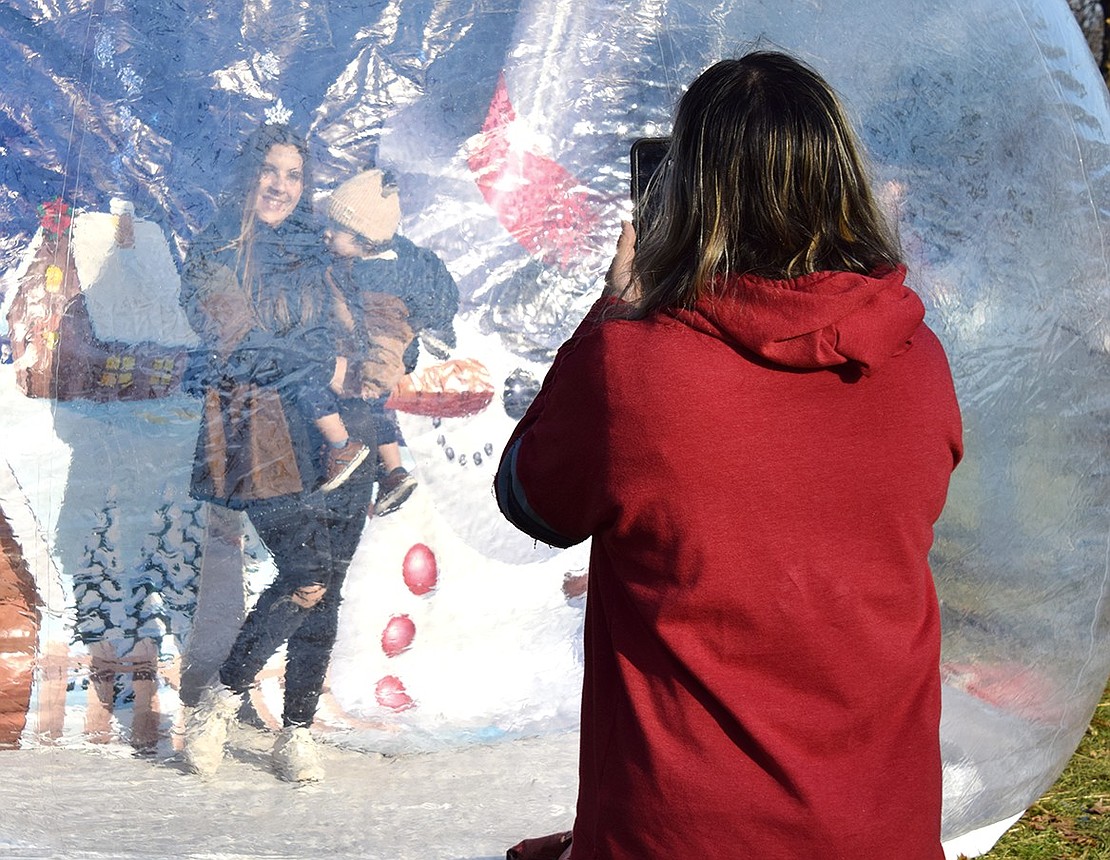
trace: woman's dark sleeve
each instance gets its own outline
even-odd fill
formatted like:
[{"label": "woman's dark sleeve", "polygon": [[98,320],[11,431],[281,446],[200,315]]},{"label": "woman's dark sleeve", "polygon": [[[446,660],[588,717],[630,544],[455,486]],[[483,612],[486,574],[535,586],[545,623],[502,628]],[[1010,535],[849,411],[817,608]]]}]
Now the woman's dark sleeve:
[{"label": "woman's dark sleeve", "polygon": [[181,277],[180,302],[191,325],[198,335],[203,349],[214,352],[220,357],[226,357],[248,334],[255,325],[254,315],[247,297],[241,288],[235,268],[235,252],[225,244],[221,246],[219,236],[204,234],[195,244],[186,258]]},{"label": "woman's dark sleeve", "polygon": [[200,286],[204,278],[203,255],[195,244],[190,250],[183,263],[180,281],[179,301],[193,330],[199,335],[203,336],[206,323],[199,301]]},{"label": "woman's dark sleeve", "polygon": [[456,282],[443,261],[433,253],[429,252],[427,262],[429,283],[434,284],[431,291],[432,299],[428,317],[428,327],[433,330],[451,330],[451,348],[455,346],[454,339],[453,322],[459,308],[459,292]]},{"label": "woman's dark sleeve", "polygon": [[228,379],[236,383],[250,381],[260,385],[279,388],[305,384],[326,385],[330,383],[336,364],[335,340],[328,326],[295,329],[283,335],[257,330],[251,331],[224,362],[224,372]]}]

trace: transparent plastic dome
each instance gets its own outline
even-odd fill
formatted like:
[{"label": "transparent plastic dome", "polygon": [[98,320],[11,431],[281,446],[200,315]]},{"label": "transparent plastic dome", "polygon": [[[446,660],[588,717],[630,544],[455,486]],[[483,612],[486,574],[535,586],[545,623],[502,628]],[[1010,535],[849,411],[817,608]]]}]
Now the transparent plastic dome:
[{"label": "transparent plastic dome", "polygon": [[[206,514],[187,495],[200,407],[178,390],[174,362],[191,343],[173,300],[182,253],[213,217],[242,139],[263,121],[285,121],[308,132],[318,204],[346,177],[371,163],[390,166],[401,185],[404,234],[444,259],[462,293],[453,366],[422,359],[422,382],[396,401],[410,465],[422,483],[411,504],[368,528],[350,574],[323,721],[341,746],[395,752],[441,749],[574,728],[580,670],[582,549],[557,552],[516,534],[499,516],[488,489],[498,454],[513,425],[500,390],[510,379],[538,379],[597,293],[622,217],[627,217],[628,149],[634,138],[665,134],[682,87],[712,61],[756,46],[786,49],[816,67],[842,95],[871,155],[878,192],[899,223],[914,285],[949,355],[965,419],[966,451],[936,533],[933,564],[943,611],[945,838],[1016,816],[1054,780],[1077,745],[1110,673],[1108,461],[1110,102],[1089,50],[1065,2],[937,0],[900,4],[665,0],[399,0],[371,5],[335,0],[248,0],[234,5],[11,2],[5,4],[0,124],[6,133],[0,196],[4,364],[0,366],[0,414],[5,426],[0,503],[25,556],[43,561],[28,574],[42,613],[31,627],[39,650],[68,662],[63,716],[51,723],[31,706],[48,698],[33,662],[0,657],[14,675],[30,678],[28,716],[14,736],[25,746],[47,733],[82,734],[89,660],[171,662],[191,623],[190,572],[179,561],[205,542]],[[24,348],[53,349],[41,310],[58,294],[82,295],[103,366],[84,389],[64,386],[66,366],[34,371]],[[175,710],[172,683],[149,689],[124,680],[116,718],[159,696],[164,724]],[[250,539],[225,562],[252,587],[270,575],[265,551]],[[71,262],[49,272],[50,213],[37,207],[61,198]],[[141,399],[122,393],[137,365],[168,373],[164,387]],[[267,720],[279,697],[279,666],[266,677],[256,706]],[[152,578],[159,552],[179,565]],[[420,393],[433,388],[446,405],[430,409]],[[134,221],[129,245],[119,237],[120,218]],[[176,523],[173,547],[157,542]]]}]

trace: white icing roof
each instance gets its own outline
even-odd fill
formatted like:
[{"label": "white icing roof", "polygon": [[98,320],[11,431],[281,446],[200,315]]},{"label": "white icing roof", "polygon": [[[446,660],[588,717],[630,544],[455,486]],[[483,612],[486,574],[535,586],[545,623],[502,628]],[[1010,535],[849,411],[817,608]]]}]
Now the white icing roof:
[{"label": "white icing roof", "polygon": [[95,334],[100,340],[132,343],[149,342],[165,346],[194,346],[198,341],[179,304],[180,279],[166,239],[158,224],[134,218],[134,247],[122,249],[115,244],[116,216],[107,213],[91,212],[77,215],[74,221],[71,244],[74,260]]}]

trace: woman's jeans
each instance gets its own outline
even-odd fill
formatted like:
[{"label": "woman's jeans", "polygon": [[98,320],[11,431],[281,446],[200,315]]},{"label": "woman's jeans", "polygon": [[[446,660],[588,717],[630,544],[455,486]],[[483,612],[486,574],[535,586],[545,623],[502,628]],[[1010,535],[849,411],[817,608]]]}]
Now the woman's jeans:
[{"label": "woman's jeans", "polygon": [[[221,681],[233,690],[245,693],[271,656],[287,641],[283,725],[307,726],[312,724],[336,636],[342,585],[365,524],[376,473],[371,460],[331,494],[312,493],[254,502],[246,509],[249,518],[271,554],[278,572],[248,615],[219,673]],[[327,587],[323,598],[310,608],[304,608],[291,599],[298,589],[318,583]]]}]

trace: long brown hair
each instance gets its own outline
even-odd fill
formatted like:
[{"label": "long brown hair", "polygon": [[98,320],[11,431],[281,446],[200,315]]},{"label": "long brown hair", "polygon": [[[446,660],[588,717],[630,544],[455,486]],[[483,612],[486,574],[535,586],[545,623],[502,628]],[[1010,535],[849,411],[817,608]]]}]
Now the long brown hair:
[{"label": "long brown hair", "polygon": [[762,51],[714,64],[694,81],[680,101],[675,119],[670,152],[657,190],[660,212],[639,238],[633,269],[641,287],[640,314],[667,307],[687,307],[722,286],[723,276],[748,273],[781,280],[828,269],[867,273],[902,261],[897,238],[876,205],[856,137],[833,90],[818,74],[790,56],[778,52]]},{"label": "long brown hair", "polygon": [[[319,316],[319,297],[308,292],[295,298],[300,310],[295,319],[289,297],[284,291],[273,294],[265,290],[255,259],[255,242],[258,236],[258,228],[255,204],[266,156],[275,145],[293,146],[302,158],[304,190],[293,212],[288,219],[307,231],[312,221],[310,198],[311,180],[309,154],[306,142],[296,131],[285,125],[267,124],[260,127],[248,137],[239,153],[237,177],[234,194],[242,208],[238,236],[233,243],[236,248],[236,268],[241,288],[249,301],[257,323],[269,331],[285,332],[298,323],[310,322]],[[307,240],[306,245],[314,250],[320,239],[313,234],[311,246]]]}]

